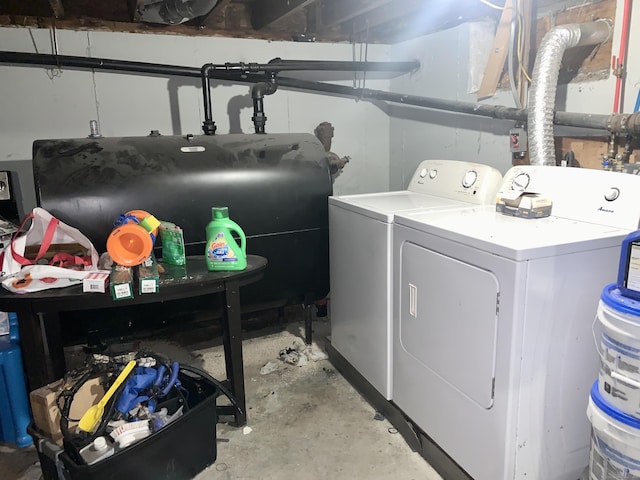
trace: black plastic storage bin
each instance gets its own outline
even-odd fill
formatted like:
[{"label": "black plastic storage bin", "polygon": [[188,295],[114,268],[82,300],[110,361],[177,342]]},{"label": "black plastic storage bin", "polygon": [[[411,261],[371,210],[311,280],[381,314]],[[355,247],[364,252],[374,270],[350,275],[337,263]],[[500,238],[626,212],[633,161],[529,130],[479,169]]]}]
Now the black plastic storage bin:
[{"label": "black plastic storage bin", "polygon": [[[186,367],[179,370],[179,379],[188,393],[187,399],[188,411],[180,417],[145,439],[138,442],[93,465],[80,464],[73,459],[73,453],[62,449],[31,426],[27,429],[33,437],[38,453],[44,480],[189,480],[215,462],[217,453],[216,438],[216,426],[217,422],[216,401],[219,391],[215,384],[205,376],[196,374],[197,369]],[[172,410],[177,409],[177,403]]]}]

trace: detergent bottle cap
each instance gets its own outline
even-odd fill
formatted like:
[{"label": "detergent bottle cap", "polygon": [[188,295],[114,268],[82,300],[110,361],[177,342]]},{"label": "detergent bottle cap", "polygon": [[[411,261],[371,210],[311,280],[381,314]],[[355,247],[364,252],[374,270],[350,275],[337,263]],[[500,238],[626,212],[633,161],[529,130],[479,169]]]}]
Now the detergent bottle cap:
[{"label": "detergent bottle cap", "polygon": [[228,207],[212,207],[212,218],[215,219],[221,219],[228,218],[229,216],[228,211]]}]

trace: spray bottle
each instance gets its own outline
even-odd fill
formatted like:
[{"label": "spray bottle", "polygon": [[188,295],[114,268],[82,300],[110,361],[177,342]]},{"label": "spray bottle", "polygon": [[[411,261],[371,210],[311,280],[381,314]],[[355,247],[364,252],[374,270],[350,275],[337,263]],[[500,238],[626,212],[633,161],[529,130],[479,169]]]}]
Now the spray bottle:
[{"label": "spray bottle", "polygon": [[[213,271],[244,270],[246,267],[246,238],[244,233],[237,223],[228,218],[228,207],[212,207],[212,219],[208,224],[206,228],[206,239],[205,258],[208,270]],[[234,233],[240,238],[240,244],[238,244],[232,233]]]}]

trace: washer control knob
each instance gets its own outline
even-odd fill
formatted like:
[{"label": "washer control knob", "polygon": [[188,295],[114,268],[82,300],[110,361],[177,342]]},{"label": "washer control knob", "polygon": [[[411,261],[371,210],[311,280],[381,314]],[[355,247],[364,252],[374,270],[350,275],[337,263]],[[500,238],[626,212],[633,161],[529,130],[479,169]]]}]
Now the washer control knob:
[{"label": "washer control knob", "polygon": [[428,172],[429,171],[425,168],[421,169],[421,170],[419,175],[421,179],[422,178],[426,177],[426,176]]},{"label": "washer control knob", "polygon": [[431,179],[435,179],[438,173],[436,169],[432,169],[434,170],[429,171],[429,178]]},{"label": "washer control knob", "polygon": [[478,175],[476,171],[474,170],[469,170],[471,171],[467,171],[463,177],[462,182],[462,186],[465,188],[470,188],[476,182]]},{"label": "washer control knob", "polygon": [[512,182],[511,188],[514,190],[523,191],[528,187],[530,180],[530,176],[526,173],[522,172],[515,176]]},{"label": "washer control knob", "polygon": [[616,187],[611,187],[605,194],[604,196],[605,200],[609,201],[613,201],[617,199],[618,198],[620,194],[620,190]]}]

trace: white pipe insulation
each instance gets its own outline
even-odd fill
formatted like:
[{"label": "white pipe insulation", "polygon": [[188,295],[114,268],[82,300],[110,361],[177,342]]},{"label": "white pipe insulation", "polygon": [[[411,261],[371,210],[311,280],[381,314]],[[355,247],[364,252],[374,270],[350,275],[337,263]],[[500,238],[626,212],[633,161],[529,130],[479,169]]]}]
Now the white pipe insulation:
[{"label": "white pipe insulation", "polygon": [[611,20],[602,19],[590,23],[561,25],[553,28],[544,36],[537,53],[529,95],[528,127],[529,131],[530,161],[531,165],[556,165],[553,124],[558,77],[564,52],[569,48],[579,46],[600,44],[608,40],[613,28]]}]

